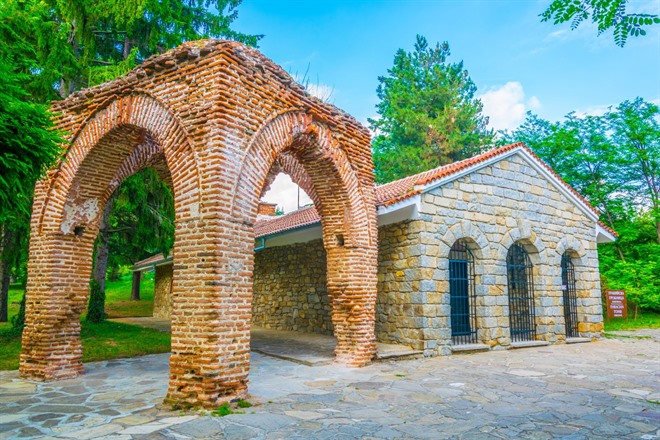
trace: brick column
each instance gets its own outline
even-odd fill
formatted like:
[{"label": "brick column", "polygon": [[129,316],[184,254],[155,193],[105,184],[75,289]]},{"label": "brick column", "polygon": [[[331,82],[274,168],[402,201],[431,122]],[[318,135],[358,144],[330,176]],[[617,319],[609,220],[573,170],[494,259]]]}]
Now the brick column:
[{"label": "brick column", "polygon": [[45,232],[40,233],[35,226],[30,244],[30,256],[28,268],[28,282],[26,290],[26,320],[22,338],[22,350],[19,370],[21,377],[34,380],[54,380],[74,377],[82,373],[82,350],[80,336],[80,315],[85,308],[87,301],[92,264],[93,245],[97,230],[85,231],[80,235]]},{"label": "brick column", "polygon": [[335,350],[336,362],[357,367],[369,364],[376,352],[375,329],[375,316],[377,269],[377,253],[376,249],[354,247],[333,246],[326,247],[327,257],[327,285],[332,307],[332,319],[337,345]]},{"label": "brick column", "polygon": [[253,241],[249,239],[246,227],[240,228],[230,221],[217,219],[203,219],[177,224],[177,240],[174,251],[175,258],[172,297],[172,354],[170,360],[170,382],[166,402],[179,406],[199,406],[211,408],[237,397],[245,397],[247,391],[250,351],[249,329],[251,314],[251,257]]}]

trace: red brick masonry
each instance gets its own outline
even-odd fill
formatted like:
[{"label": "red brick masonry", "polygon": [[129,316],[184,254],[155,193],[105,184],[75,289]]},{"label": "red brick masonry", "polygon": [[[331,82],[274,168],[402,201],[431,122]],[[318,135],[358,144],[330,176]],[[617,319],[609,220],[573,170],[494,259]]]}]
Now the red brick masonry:
[{"label": "red brick masonry", "polygon": [[313,198],[322,221],[324,246],[327,253],[327,275],[338,362],[354,366],[368,365],[375,352],[374,321],[375,317],[377,236],[375,200],[369,132],[349,115],[307,94],[289,75],[257,51],[234,42],[206,40],[187,43],[162,55],[152,57],[125,77],[75,94],[53,105],[58,128],[68,133],[69,144],[64,158],[35,189],[28,273],[26,316],[20,371],[22,377],[41,380],[68,378],[81,374],[80,316],[88,297],[93,247],[105,203],[120,181],[147,166],[154,166],[174,190],[176,218],[170,380],[167,401],[175,404],[211,407],[247,392],[249,362],[254,232],[259,198],[278,170],[288,170]]}]

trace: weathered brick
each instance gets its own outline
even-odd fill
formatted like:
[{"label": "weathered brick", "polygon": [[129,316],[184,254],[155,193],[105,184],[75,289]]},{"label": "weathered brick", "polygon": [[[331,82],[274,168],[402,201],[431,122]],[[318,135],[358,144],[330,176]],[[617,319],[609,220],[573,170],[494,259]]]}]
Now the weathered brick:
[{"label": "weathered brick", "polygon": [[348,114],[307,94],[286,72],[255,50],[234,42],[202,39],[151,58],[123,78],[72,95],[67,99],[53,104],[57,128],[66,133],[69,142],[64,158],[35,188],[27,288],[26,318],[20,372],[26,378],[49,380],[75,376],[81,373],[80,315],[87,303],[93,246],[104,205],[122,180],[147,166],[153,166],[173,189],[175,206],[175,233],[172,293],[172,346],[170,383],[167,400],[180,405],[212,406],[247,392],[252,288],[254,228],[259,198],[277,170],[289,171],[313,198],[323,220],[323,241],[327,256],[327,290],[332,303],[332,322],[337,340],[337,361],[357,367],[369,363],[375,352],[376,253],[377,231],[369,132]]}]

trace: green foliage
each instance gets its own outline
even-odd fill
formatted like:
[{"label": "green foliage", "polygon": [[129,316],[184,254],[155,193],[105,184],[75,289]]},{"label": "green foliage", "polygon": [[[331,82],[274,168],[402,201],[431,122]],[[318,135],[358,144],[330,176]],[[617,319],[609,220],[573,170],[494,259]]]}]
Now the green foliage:
[{"label": "green foliage", "polygon": [[13,328],[17,331],[22,332],[25,325],[25,310],[26,302],[25,295],[22,295],[19,305],[19,309],[17,314],[11,318],[11,324]]},{"label": "green foliage", "polygon": [[0,224],[6,224],[19,218],[29,217],[32,201],[32,195],[34,184],[59,157],[61,152],[60,145],[62,141],[57,132],[52,130],[53,126],[46,106],[33,103],[21,85],[26,79],[26,75],[15,72],[16,68],[9,58],[0,58]]},{"label": "green foliage", "polygon": [[229,403],[225,402],[214,410],[211,412],[211,416],[222,417],[229,415],[234,413],[233,412],[229,407]]},{"label": "green foliage", "polygon": [[237,406],[240,408],[248,408],[252,407],[252,405],[249,401],[241,399],[237,402]]},{"label": "green foliage", "polygon": [[637,215],[633,213],[628,217],[623,217],[614,224],[620,236],[618,244],[626,260],[621,259],[613,244],[599,244],[599,257],[602,287],[603,291],[610,289],[615,290],[625,290],[630,309],[637,307],[647,310],[660,311],[660,245],[656,241],[656,231],[654,221],[648,213]]},{"label": "green foliage", "polygon": [[523,141],[602,213],[601,220],[619,233],[618,242],[599,245],[599,258],[603,289],[625,289],[630,305],[660,312],[660,111],[657,105],[638,99],[625,101],[602,116],[579,117],[570,113],[564,121],[551,123],[529,113],[523,125],[513,133],[506,133],[502,142]]},{"label": "green foliage", "polygon": [[146,0],[130,1],[116,0],[82,1],[50,0],[6,0],[0,4],[0,37],[4,43],[0,50],[0,56],[10,54],[20,61],[20,71],[29,75],[25,86],[40,103],[65,96],[76,90],[124,74],[138,63],[155,53],[161,53],[186,41],[209,37],[233,39],[251,45],[256,45],[261,36],[247,35],[231,30],[230,26],[237,17],[237,9],[242,0]]},{"label": "green foliage", "polygon": [[376,133],[372,143],[376,180],[381,183],[387,182],[468,157],[478,152],[493,140],[493,133],[486,128],[487,118],[481,115],[482,104],[475,96],[476,88],[462,62],[451,64],[447,60],[450,55],[448,42],[431,47],[423,36],[417,36],[414,50],[411,54],[401,49],[394,56],[394,66],[388,70],[388,76],[380,77],[377,92],[380,102],[377,106],[379,118],[369,120],[371,127]]},{"label": "green foliage", "polygon": [[114,200],[109,225],[111,234],[109,243],[110,253],[109,265],[111,270],[116,267],[133,263],[157,253],[163,253],[166,257],[174,244],[174,201],[172,192],[166,184],[160,181],[157,173],[152,168],[148,168],[126,179],[117,190],[117,196]]},{"label": "green foliage", "polygon": [[570,21],[572,30],[576,29],[582,22],[590,18],[598,27],[598,35],[612,28],[615,42],[618,46],[623,47],[629,36],[646,36],[646,27],[660,23],[660,19],[657,15],[640,13],[630,14],[626,13],[627,0],[553,0],[549,7],[540,15],[543,22],[552,20],[554,24],[564,23]]},{"label": "green foliage", "polygon": [[105,321],[105,313],[104,309],[105,299],[105,293],[100,284],[96,279],[90,279],[90,292],[86,317],[86,321],[94,323],[99,323]]},{"label": "green foliage", "polygon": [[[222,417],[233,414],[245,414],[241,411],[236,411],[234,406],[233,409],[227,401],[218,407],[210,413],[211,416]],[[248,401],[244,400],[239,400],[236,404],[237,407],[242,408],[248,408],[252,406]]]}]

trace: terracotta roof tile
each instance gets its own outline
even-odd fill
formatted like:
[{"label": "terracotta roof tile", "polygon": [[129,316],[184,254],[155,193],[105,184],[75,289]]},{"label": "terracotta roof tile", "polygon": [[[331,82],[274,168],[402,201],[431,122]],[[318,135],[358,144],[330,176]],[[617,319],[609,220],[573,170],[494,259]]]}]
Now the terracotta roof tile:
[{"label": "terracotta roof tile", "polygon": [[274,234],[308,225],[311,225],[320,222],[320,217],[313,205],[284,215],[262,220],[258,220],[255,224],[255,237],[257,238]]},{"label": "terracotta roof tile", "polygon": [[155,264],[161,263],[172,259],[171,253],[168,258],[165,258],[163,254],[159,253],[140,261],[135,263],[131,270],[135,271],[139,270],[143,270]]},{"label": "terracotta roof tile", "polygon": [[[523,143],[516,143],[493,149],[467,159],[443,166],[376,187],[376,206],[389,206],[410,198],[422,192],[422,187],[442,178],[448,177],[466,169],[515,149],[521,148],[531,155],[567,189],[576,196],[592,211],[599,217],[599,212],[583,197],[569,185],[555,172]],[[257,221],[255,225],[255,237],[261,237],[320,222],[320,218],[313,206],[271,219]],[[605,225],[600,223],[609,232],[616,236],[617,233]]]}]

